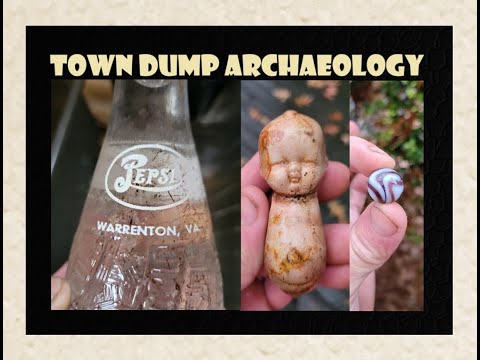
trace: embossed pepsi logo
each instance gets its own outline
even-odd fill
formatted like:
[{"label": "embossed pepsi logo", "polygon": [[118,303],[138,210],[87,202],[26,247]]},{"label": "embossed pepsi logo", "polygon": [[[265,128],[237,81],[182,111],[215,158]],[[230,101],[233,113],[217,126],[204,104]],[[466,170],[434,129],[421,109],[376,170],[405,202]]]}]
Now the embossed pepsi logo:
[{"label": "embossed pepsi logo", "polygon": [[123,151],[114,158],[105,175],[105,189],[110,198],[120,204],[130,208],[141,210],[159,210],[171,208],[179,205],[188,199],[188,194],[183,187],[181,164],[185,162],[185,158],[175,150],[163,145],[153,144],[143,144],[131,147]]}]

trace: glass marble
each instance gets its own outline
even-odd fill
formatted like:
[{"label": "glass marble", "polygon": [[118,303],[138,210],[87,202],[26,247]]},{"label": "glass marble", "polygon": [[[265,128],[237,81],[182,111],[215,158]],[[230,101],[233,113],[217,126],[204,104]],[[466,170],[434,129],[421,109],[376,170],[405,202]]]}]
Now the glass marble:
[{"label": "glass marble", "polygon": [[391,169],[387,168],[383,168],[375,171],[369,176],[368,183],[368,192],[371,198],[375,201],[384,204],[392,203],[398,200],[402,193],[404,188],[403,181],[399,173]]}]

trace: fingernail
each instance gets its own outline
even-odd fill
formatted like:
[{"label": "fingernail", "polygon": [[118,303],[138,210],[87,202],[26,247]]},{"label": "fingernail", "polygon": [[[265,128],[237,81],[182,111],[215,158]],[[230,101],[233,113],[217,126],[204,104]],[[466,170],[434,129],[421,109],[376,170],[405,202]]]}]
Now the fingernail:
[{"label": "fingernail", "polygon": [[394,235],[398,229],[398,228],[380,209],[375,206],[373,206],[370,211],[371,222],[373,228],[379,235],[384,237]]},{"label": "fingernail", "polygon": [[242,194],[241,199],[241,225],[250,225],[254,223],[256,219],[257,215],[257,208],[252,202],[250,198]]},{"label": "fingernail", "polygon": [[[70,302],[70,289],[69,285],[65,280],[58,278],[52,278],[51,282],[52,286],[52,291],[51,289],[52,294],[51,303],[51,310],[64,310],[68,309]],[[58,290],[54,293],[54,283],[55,281],[55,286]]]},{"label": "fingernail", "polygon": [[379,148],[373,145],[369,145],[371,146],[368,146],[368,149],[373,152],[386,156],[388,156],[390,158],[392,157],[385,152]]}]

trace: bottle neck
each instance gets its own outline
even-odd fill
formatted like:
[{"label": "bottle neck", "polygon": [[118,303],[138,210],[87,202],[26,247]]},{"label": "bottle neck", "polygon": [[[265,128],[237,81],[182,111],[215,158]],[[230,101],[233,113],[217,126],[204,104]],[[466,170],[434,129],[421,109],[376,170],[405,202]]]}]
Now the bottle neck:
[{"label": "bottle neck", "polygon": [[165,145],[172,144],[184,145],[193,144],[189,119],[187,80],[115,80],[112,116],[106,137],[106,141],[138,143],[152,142]]}]

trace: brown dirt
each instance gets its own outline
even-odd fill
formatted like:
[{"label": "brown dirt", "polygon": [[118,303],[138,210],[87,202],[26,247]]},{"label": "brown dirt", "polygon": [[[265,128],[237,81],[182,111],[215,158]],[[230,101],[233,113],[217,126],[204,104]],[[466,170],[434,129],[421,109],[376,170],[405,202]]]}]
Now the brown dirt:
[{"label": "brown dirt", "polygon": [[416,244],[406,239],[404,239],[395,253],[377,272],[375,311],[422,311],[424,307],[423,304],[423,291],[424,287],[423,280],[423,258],[424,254],[423,245]]}]

